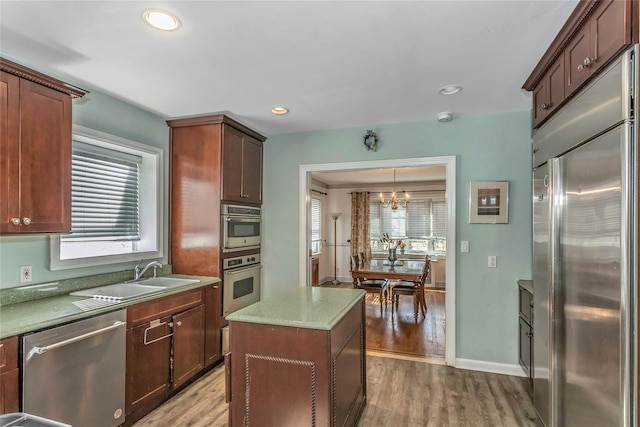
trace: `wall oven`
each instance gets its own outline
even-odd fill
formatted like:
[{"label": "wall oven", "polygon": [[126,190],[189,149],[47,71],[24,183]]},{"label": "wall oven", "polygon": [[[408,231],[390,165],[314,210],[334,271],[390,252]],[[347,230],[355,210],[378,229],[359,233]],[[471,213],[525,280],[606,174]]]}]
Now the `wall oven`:
[{"label": "wall oven", "polygon": [[260,300],[260,275],[261,271],[260,258],[260,254],[253,254],[223,259],[223,317]]},{"label": "wall oven", "polygon": [[259,249],[261,242],[261,208],[233,205],[223,205],[221,213],[222,217],[223,241],[223,252],[229,252],[253,249]]}]

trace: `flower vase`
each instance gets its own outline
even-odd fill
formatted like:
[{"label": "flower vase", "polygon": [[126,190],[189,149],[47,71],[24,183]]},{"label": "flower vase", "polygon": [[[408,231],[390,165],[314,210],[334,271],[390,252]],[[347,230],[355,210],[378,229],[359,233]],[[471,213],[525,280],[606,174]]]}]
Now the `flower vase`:
[{"label": "flower vase", "polygon": [[391,265],[394,265],[397,258],[396,248],[390,248],[389,251],[389,255],[388,260],[390,261]]}]

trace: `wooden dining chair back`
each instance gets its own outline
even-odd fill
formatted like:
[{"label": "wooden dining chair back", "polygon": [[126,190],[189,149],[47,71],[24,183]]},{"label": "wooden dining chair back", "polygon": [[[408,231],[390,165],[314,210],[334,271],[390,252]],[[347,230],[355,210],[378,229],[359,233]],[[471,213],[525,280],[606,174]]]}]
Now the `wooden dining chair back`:
[{"label": "wooden dining chair back", "polygon": [[399,295],[408,295],[413,297],[414,307],[414,316],[417,320],[420,311],[422,311],[423,319],[426,315],[426,303],[424,291],[426,280],[430,272],[430,260],[426,257],[424,266],[418,282],[405,281],[401,280],[397,281],[392,287],[391,292],[391,297],[392,305],[394,302],[397,310],[399,305]]},{"label": "wooden dining chair back", "polygon": [[[386,307],[386,302],[388,295],[389,280],[383,279],[356,278],[354,281],[354,288],[364,290],[368,293],[375,293],[379,295],[380,312],[382,313],[383,303]],[[355,255],[351,257],[351,271],[361,265],[359,262],[359,257]]]}]

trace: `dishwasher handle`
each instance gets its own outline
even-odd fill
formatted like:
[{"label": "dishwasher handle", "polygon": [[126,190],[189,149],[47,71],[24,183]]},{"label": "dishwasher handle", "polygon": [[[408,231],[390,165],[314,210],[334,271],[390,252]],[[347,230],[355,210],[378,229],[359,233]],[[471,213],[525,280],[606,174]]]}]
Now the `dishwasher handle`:
[{"label": "dishwasher handle", "polygon": [[29,352],[26,359],[29,360],[33,355],[38,354],[43,354],[48,351],[74,343],[103,333],[111,330],[126,326],[126,322],[122,321],[115,321],[112,325],[67,339],[50,345],[41,347],[37,346],[33,347]]}]

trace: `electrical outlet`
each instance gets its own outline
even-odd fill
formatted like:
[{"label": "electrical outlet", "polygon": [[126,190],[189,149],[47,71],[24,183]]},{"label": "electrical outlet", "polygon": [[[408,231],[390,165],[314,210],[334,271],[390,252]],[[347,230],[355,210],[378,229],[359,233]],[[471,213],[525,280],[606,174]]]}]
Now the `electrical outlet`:
[{"label": "electrical outlet", "polygon": [[488,256],[488,267],[491,268],[497,268],[497,257],[495,256]]},{"label": "electrical outlet", "polygon": [[22,283],[28,283],[32,281],[32,268],[31,264],[26,266],[20,266],[20,271],[19,282]]}]

